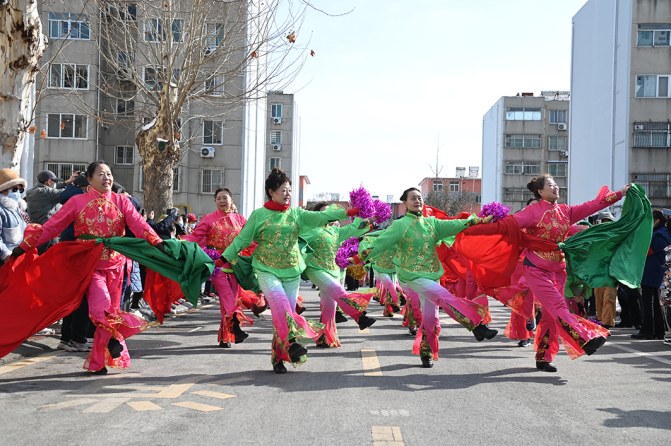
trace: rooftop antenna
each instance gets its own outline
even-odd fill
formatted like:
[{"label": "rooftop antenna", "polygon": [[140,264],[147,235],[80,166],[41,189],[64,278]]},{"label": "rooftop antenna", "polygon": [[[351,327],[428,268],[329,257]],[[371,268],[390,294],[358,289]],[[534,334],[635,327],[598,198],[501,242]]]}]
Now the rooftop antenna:
[{"label": "rooftop antenna", "polygon": [[439,136],[438,139],[436,154],[436,161],[435,168],[430,165],[431,171],[433,172],[435,179],[439,178],[440,173],[442,170],[443,166],[438,167],[440,166],[438,165],[439,159],[439,155],[440,145]]}]

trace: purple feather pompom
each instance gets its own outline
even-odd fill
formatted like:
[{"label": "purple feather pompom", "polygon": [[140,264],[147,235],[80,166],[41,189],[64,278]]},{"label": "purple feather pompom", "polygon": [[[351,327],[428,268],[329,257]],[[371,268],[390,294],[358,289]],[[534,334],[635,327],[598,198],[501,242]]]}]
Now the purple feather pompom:
[{"label": "purple feather pompom", "polygon": [[376,199],[373,201],[374,213],[374,219],[377,224],[380,224],[390,219],[392,214],[391,206],[388,204]]},{"label": "purple feather pompom", "polygon": [[499,202],[492,202],[482,206],[481,211],[478,217],[486,217],[492,214],[493,218],[493,221],[497,221],[503,219],[509,214],[510,208],[506,206]]},{"label": "purple feather pompom", "polygon": [[357,254],[359,246],[359,242],[357,238],[353,237],[343,242],[336,254],[336,264],[342,269],[347,268],[345,267],[349,266],[348,258],[352,257]]},{"label": "purple feather pompom", "polygon": [[358,216],[362,218],[370,218],[374,216],[375,209],[373,205],[373,201],[371,195],[365,188],[361,187],[351,191],[350,194],[350,202],[351,206],[358,209]]}]

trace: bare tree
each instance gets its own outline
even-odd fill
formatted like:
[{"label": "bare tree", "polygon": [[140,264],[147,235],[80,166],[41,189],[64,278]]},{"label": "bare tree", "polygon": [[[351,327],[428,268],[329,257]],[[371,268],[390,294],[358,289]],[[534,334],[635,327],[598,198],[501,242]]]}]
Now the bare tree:
[{"label": "bare tree", "polygon": [[463,192],[431,191],[425,198],[425,203],[431,206],[433,206],[446,212],[450,215],[455,215],[461,212],[472,212],[477,205],[477,194],[473,193]]},{"label": "bare tree", "polygon": [[[301,42],[300,31],[309,3],[299,0],[151,0],[140,2],[133,0],[84,0],[81,4],[81,14],[90,20],[91,38],[98,44],[100,59],[98,78],[89,80],[91,88],[102,93],[102,107],[94,108],[91,103],[71,95],[63,95],[104,126],[125,126],[133,133],[143,164],[144,205],[147,210],[159,211],[172,206],[173,171],[188,150],[190,133],[182,131],[194,120],[224,118],[250,101],[262,99],[270,88],[281,89],[293,80],[309,55],[307,37]],[[213,124],[214,128],[204,128],[205,138],[215,137],[222,130]]]},{"label": "bare tree", "polygon": [[21,159],[26,132],[35,130],[33,124],[33,108],[31,102],[31,93],[41,57],[46,45],[46,38],[42,31],[42,27],[37,8],[37,0],[0,0],[0,67],[3,71],[0,81],[0,132],[1,164],[17,170]]}]

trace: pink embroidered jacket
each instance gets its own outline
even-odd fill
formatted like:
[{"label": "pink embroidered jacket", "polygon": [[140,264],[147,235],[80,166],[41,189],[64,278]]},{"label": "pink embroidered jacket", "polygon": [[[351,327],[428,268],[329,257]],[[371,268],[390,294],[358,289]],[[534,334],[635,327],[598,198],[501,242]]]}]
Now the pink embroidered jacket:
[{"label": "pink embroidered jacket", "polygon": [[[76,237],[86,234],[101,237],[124,236],[126,224],[138,238],[143,238],[154,246],[160,243],[161,239],[136,210],[128,198],[122,195],[111,192],[101,193],[91,188],[89,192],[72,197],[64,204],[62,208],[41,227],[37,229],[35,236],[40,235],[33,246],[38,246],[45,243],[59,234],[70,224],[74,222],[74,233]],[[96,269],[103,269],[114,268],[123,263],[125,257],[117,252],[104,247],[100,259],[96,265]],[[26,237],[25,244],[30,247],[34,237]]]},{"label": "pink embroidered jacket", "polygon": [[238,234],[246,222],[246,220],[243,216],[233,212],[226,213],[222,211],[218,210],[209,214],[205,215],[197,225],[191,234],[183,236],[181,239],[195,242],[202,247],[209,247],[221,252],[229,246],[233,240]]},{"label": "pink embroidered jacket", "polygon": [[[565,204],[552,203],[542,200],[526,207],[513,215],[520,227],[532,235],[557,242],[562,242],[568,237],[571,225],[613,204],[622,198],[622,191],[614,192],[609,191],[605,193],[601,193],[595,199],[579,205],[572,206]],[[564,269],[564,255],[562,251],[532,251],[528,249],[522,254],[536,266],[545,269],[556,271]]]}]

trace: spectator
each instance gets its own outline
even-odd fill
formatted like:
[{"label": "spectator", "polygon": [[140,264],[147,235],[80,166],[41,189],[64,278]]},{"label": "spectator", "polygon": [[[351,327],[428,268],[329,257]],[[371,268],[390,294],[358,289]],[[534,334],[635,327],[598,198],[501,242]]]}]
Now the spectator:
[{"label": "spectator", "polygon": [[665,259],[666,255],[665,248],[671,244],[671,233],[666,226],[666,219],[661,210],[654,209],[653,214],[653,232],[641,282],[641,293],[640,297],[641,311],[641,329],[630,337],[634,339],[664,339],[665,328],[660,301],[660,290],[665,272]]},{"label": "spectator", "polygon": [[23,239],[23,234],[26,227],[26,223],[22,217],[20,209],[21,196],[27,185],[26,181],[20,177],[16,172],[8,168],[0,169],[0,265],[2,265],[11,254],[13,249],[19,245]]},{"label": "spectator", "polygon": [[[65,183],[60,181],[53,171],[45,170],[38,173],[37,178],[38,184],[27,190],[26,194],[27,210],[30,221],[33,223],[43,224],[60,209],[61,205],[59,201],[59,197],[64,190],[65,186],[73,182],[80,172],[76,170]],[[38,251],[41,255],[50,246],[57,242],[57,237],[38,247]]]}]

